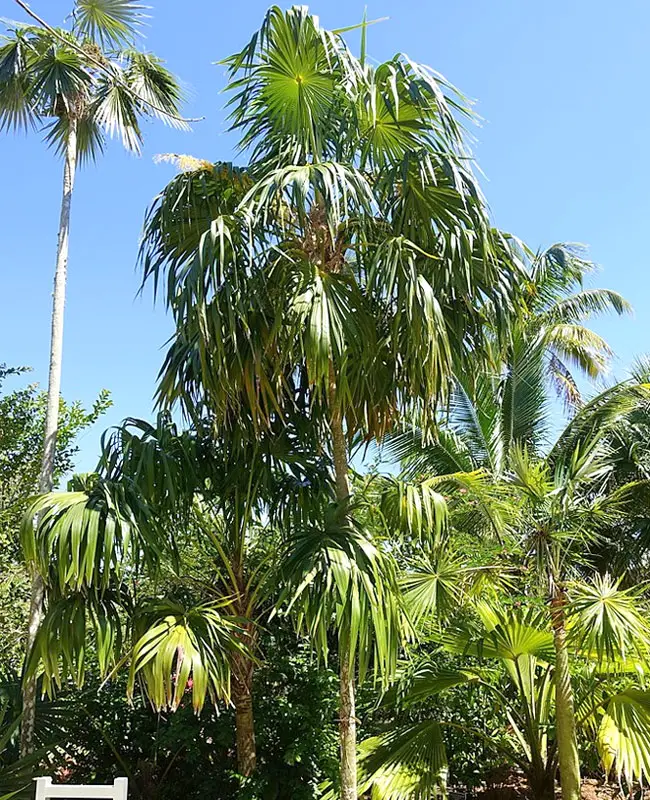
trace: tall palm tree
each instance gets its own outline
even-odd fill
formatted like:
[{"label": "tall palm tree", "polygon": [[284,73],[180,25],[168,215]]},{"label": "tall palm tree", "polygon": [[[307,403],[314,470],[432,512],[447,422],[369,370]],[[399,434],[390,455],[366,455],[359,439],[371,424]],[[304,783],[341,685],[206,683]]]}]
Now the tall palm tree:
[{"label": "tall palm tree", "polygon": [[[401,55],[375,67],[365,60],[365,25],[360,58],[353,56],[339,33],[325,30],[302,6],[285,12],[273,6],[245,49],[225,60],[229,73],[231,124],[248,159],[243,166],[195,161],[158,196],[147,218],[142,256],[145,277],[162,293],[177,325],[161,374],[158,396],[163,404],[180,404],[190,416],[205,405],[219,427],[241,411],[253,437],[297,405],[306,409],[333,462],[337,499],[342,509],[350,503],[349,448],[354,438],[379,439],[393,426],[401,410],[414,405],[425,422],[435,416],[455,362],[481,351],[485,299],[492,298],[495,308],[506,308],[516,268],[510,242],[492,229],[464,147],[461,118],[471,116],[463,97],[437,74]],[[351,766],[342,773],[342,798],[356,798],[354,722],[354,670],[342,652],[341,747]]]},{"label": "tall palm tree", "polygon": [[[432,433],[418,428],[417,419],[409,421],[388,439],[387,454],[401,462],[408,456],[407,472],[412,476],[419,472],[434,474],[484,469],[494,476],[503,476],[510,467],[509,457],[516,445],[539,453],[551,445],[550,389],[563,399],[567,410],[572,414],[583,404],[578,379],[593,381],[606,377],[612,353],[608,343],[585,324],[594,314],[610,312],[627,313],[631,308],[622,296],[610,289],[583,289],[584,277],[595,269],[573,245],[556,244],[546,250],[521,260],[525,265],[525,275],[505,324],[499,326],[490,320],[490,368],[457,373],[440,426]],[[635,377],[638,384],[646,380],[641,367]]]},{"label": "tall palm tree", "polygon": [[[593,381],[603,378],[607,373],[612,355],[611,349],[605,340],[585,325],[594,315],[613,312],[620,315],[631,312],[630,304],[617,292],[602,288],[585,288],[585,279],[597,270],[593,263],[585,259],[583,249],[576,245],[557,243],[535,254],[520,244],[525,276],[518,288],[518,300],[506,324],[494,328],[505,335],[495,337],[494,359],[497,375],[504,367],[518,382],[531,381],[533,369],[538,370],[570,409],[581,404],[581,393],[576,379],[581,377]],[[517,384],[509,388],[513,396],[517,391]],[[524,369],[526,374],[517,375]]]},{"label": "tall palm tree", "polygon": [[[76,0],[71,16],[72,22],[69,29],[16,24],[0,41],[0,130],[39,128],[45,131],[45,141],[64,159],[63,182],[54,282],[45,441],[38,489],[44,493],[52,490],[60,395],[63,341],[63,330],[71,206],[77,164],[96,159],[103,151],[106,135],[120,137],[126,149],[139,152],[142,136],[139,122],[142,117],[155,117],[173,125],[186,126],[178,115],[181,93],[176,79],[154,55],[135,49],[135,42],[142,16],[142,6],[134,0]],[[26,680],[24,692],[24,720],[21,733],[23,753],[32,748],[36,686],[34,680]],[[31,649],[41,614],[43,584],[36,573],[33,580],[27,647]]]}]

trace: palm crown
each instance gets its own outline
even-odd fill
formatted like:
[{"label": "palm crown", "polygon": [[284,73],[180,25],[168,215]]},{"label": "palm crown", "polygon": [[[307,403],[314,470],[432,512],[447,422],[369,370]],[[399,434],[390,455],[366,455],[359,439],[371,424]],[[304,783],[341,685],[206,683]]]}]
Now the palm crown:
[{"label": "palm crown", "polygon": [[16,23],[0,41],[0,129],[39,128],[46,130],[46,141],[60,153],[65,151],[71,123],[75,121],[78,156],[93,159],[102,152],[107,136],[119,136],[127,149],[139,152],[142,140],[140,121],[142,117],[153,116],[175,126],[187,126],[178,115],[181,92],[175,78],[156,56],[134,49],[135,41],[142,19],[142,6],[129,0],[78,0],[73,8],[71,29],[44,27]]},{"label": "palm crown", "polygon": [[491,229],[478,187],[470,169],[458,116],[470,114],[461,96],[438,75],[400,55],[374,68],[353,56],[339,35],[319,28],[318,20],[297,7],[285,13],[274,7],[246,49],[229,58],[232,124],[249,159],[246,168],[200,162],[170,183],[154,204],[148,217],[143,248],[144,273],[164,291],[178,328],[161,375],[160,399],[193,407],[199,393],[221,419],[244,405],[259,425],[307,391],[314,407],[326,403],[333,370],[337,388],[335,403],[345,417],[349,431],[380,437],[392,423],[399,408],[415,400],[428,412],[435,406],[452,368],[452,355],[480,345],[481,297],[504,298],[510,288],[511,250],[506,240]]}]

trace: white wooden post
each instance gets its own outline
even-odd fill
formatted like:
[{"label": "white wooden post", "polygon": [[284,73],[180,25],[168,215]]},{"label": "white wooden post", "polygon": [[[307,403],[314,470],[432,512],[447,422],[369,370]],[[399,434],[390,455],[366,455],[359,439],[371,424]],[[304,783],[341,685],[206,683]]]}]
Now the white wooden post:
[{"label": "white wooden post", "polygon": [[114,800],[128,800],[128,779],[125,777],[121,777],[114,780],[114,785],[115,789]]},{"label": "white wooden post", "polygon": [[52,785],[52,779],[49,777],[40,777],[35,779],[36,787],[35,800],[45,800],[46,796],[46,792],[48,788]]},{"label": "white wooden post", "polygon": [[48,800],[52,798],[65,798],[69,800],[128,800],[128,779],[124,777],[115,779],[112,785],[87,785],[53,784],[51,777],[40,777],[35,779],[36,786],[35,800]]}]

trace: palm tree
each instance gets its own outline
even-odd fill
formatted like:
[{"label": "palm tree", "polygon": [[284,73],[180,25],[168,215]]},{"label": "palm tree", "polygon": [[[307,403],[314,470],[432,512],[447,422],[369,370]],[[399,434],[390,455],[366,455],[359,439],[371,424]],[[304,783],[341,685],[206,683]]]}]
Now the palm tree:
[{"label": "palm tree", "polygon": [[[584,287],[585,278],[596,271],[595,265],[584,257],[583,249],[575,245],[560,243],[534,254],[521,244],[521,257],[526,276],[519,287],[518,301],[506,324],[494,326],[497,332],[494,362],[497,374],[502,374],[503,367],[515,379],[510,391],[515,396],[521,383],[533,379],[533,370],[537,370],[563,400],[568,410],[580,405],[581,396],[576,377],[584,377],[592,381],[601,379],[606,375],[612,355],[611,349],[605,340],[584,324],[595,315],[612,312],[620,315],[631,312],[630,304],[619,294],[609,289]],[[498,337],[499,329],[505,336]]]},{"label": "palm tree", "polygon": [[[576,732],[574,695],[570,672],[570,655],[567,643],[567,581],[583,561],[590,545],[632,514],[647,508],[647,479],[637,474],[617,479],[614,446],[631,415],[648,402],[647,384],[632,379],[602,392],[580,408],[552,446],[548,447],[548,416],[542,359],[517,360],[517,369],[506,363],[503,379],[496,381],[490,376],[478,376],[473,400],[459,383],[452,400],[448,425],[434,438],[423,443],[422,435],[406,433],[395,438],[392,451],[404,459],[408,474],[432,474],[439,480],[460,470],[482,469],[491,476],[500,495],[498,514],[505,513],[525,555],[536,568],[550,605],[556,655],[554,673],[558,758],[564,800],[579,798],[580,776]],[[473,511],[467,519],[474,522],[477,515]]]},{"label": "palm tree", "polygon": [[[276,555],[284,527],[306,523],[330,494],[327,465],[307,447],[295,427],[280,426],[277,434],[253,442],[232,432],[227,439],[216,440],[206,425],[180,432],[165,413],[160,415],[155,425],[131,418],[104,436],[98,476],[79,485],[80,491],[43,495],[24,520],[25,551],[46,580],[46,615],[37,635],[31,670],[42,664],[46,680],[61,683],[61,667],[79,683],[84,679],[80,659],[90,636],[101,637],[103,644],[97,648],[103,674],[119,665],[123,625],[118,610],[131,620],[131,682],[141,672],[154,707],[176,708],[188,678],[192,677],[195,708],[200,709],[206,698],[206,685],[213,699],[224,697],[234,705],[238,772],[249,777],[256,768],[256,752],[252,683],[258,658],[257,644],[260,621],[271,611],[279,594],[279,562]],[[164,564],[169,593],[163,598],[136,597],[124,587],[125,564],[132,570],[138,567],[153,580]],[[173,635],[190,637],[204,630],[204,646],[188,662],[186,675],[174,661],[162,662]],[[202,559],[200,574],[188,566],[181,553],[199,550]],[[196,599],[190,609],[178,604],[175,592]],[[238,647],[218,629],[232,627]],[[119,552],[119,538],[130,541],[129,552]],[[105,540],[118,557],[106,557]],[[77,638],[70,642],[67,631],[77,631]],[[83,544],[75,549],[74,541],[81,535]],[[177,677],[172,686],[168,681],[175,670]],[[97,570],[88,567],[98,557]]]},{"label": "palm tree", "polygon": [[[69,241],[71,204],[77,164],[96,159],[105,147],[105,135],[120,137],[126,149],[139,152],[142,140],[139,119],[152,116],[178,126],[186,126],[177,114],[181,93],[176,79],[153,54],[138,51],[134,46],[142,15],[142,6],[134,0],[77,0],[72,11],[70,30],[30,25],[15,25],[0,41],[0,130],[30,129],[36,127],[46,132],[45,140],[64,160],[63,184],[54,283],[45,438],[38,491],[45,493],[52,490],[60,395],[64,310]],[[23,752],[29,752],[32,746],[36,686],[33,680],[26,680],[24,693],[25,711],[21,735]],[[41,615],[43,584],[36,573],[33,582],[27,648],[31,648]]]},{"label": "palm tree", "polygon": [[356,719],[355,673],[358,669],[359,682],[363,680],[369,668],[374,667],[375,677],[386,683],[395,675],[398,653],[409,632],[409,626],[401,606],[396,578],[397,572],[395,561],[354,518],[353,509],[335,502],[327,512],[324,523],[303,530],[292,538],[283,559],[287,586],[279,602],[288,601],[288,609],[296,615],[299,629],[305,629],[324,661],[328,658],[330,630],[334,631],[337,639],[340,680],[341,737],[340,787],[342,796],[347,787],[357,784]]},{"label": "palm tree", "polygon": [[[470,170],[459,118],[472,117],[462,96],[439,75],[401,55],[375,67],[365,61],[365,25],[360,58],[353,56],[338,32],[327,31],[301,6],[285,12],[273,6],[245,49],[228,58],[231,123],[248,158],[245,166],[184,159],[185,172],[173,180],[154,203],[147,218],[142,254],[145,280],[151,280],[174,315],[176,330],[162,370],[158,392],[162,405],[180,404],[189,416],[206,407],[219,427],[241,410],[253,437],[298,406],[305,409],[333,463],[338,504],[350,503],[349,447],[356,438],[379,439],[393,426],[403,408],[415,406],[423,422],[434,419],[454,364],[481,353],[485,300],[505,309],[517,269],[509,240],[490,228],[482,197]],[[355,750],[353,704],[344,701],[341,716],[341,746],[353,763]],[[354,669],[340,656],[344,698],[354,695]],[[354,764],[342,779],[343,800],[357,797]]]},{"label": "palm tree", "polygon": [[[503,713],[503,729],[498,736],[470,720],[439,720],[428,717],[404,725],[393,720],[389,730],[362,743],[362,769],[367,790],[372,787],[380,800],[407,800],[445,787],[447,764],[443,731],[447,726],[486,743],[526,775],[532,796],[538,800],[553,798],[558,761],[557,723],[558,699],[553,695],[554,675],[557,665],[550,613],[523,598],[523,607],[506,606],[497,601],[465,596],[442,626],[439,618],[433,640],[439,652],[421,657],[406,669],[383,701],[384,708],[415,712],[432,697],[468,685],[479,686]],[[573,585],[572,632],[569,645],[572,657],[579,665],[577,687],[577,724],[583,735],[594,741],[608,776],[614,767],[619,780],[624,777],[631,790],[635,781],[644,781],[650,773],[648,693],[634,681],[635,673],[646,668],[650,637],[641,586],[623,591],[613,579],[597,576]],[[442,651],[460,659],[460,665],[441,668],[439,657]],[[485,662],[498,664],[503,668],[498,677],[484,667]]]}]

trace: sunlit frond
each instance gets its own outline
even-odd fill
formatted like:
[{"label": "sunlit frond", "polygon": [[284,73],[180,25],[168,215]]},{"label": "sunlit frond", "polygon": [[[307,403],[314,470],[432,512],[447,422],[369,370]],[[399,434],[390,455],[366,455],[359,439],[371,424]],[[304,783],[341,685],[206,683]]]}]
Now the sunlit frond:
[{"label": "sunlit frond", "polygon": [[75,5],[73,13],[75,31],[83,38],[88,38],[96,42],[102,47],[114,48],[123,46],[132,42],[138,33],[145,17],[144,13],[147,7],[133,0],[75,0]]},{"label": "sunlit frond", "polygon": [[370,792],[370,796],[379,800],[424,800],[445,793],[448,770],[446,751],[440,725],[434,721],[426,721],[409,727],[399,728],[364,741],[360,746],[360,791]]},{"label": "sunlit frond", "polygon": [[605,770],[608,775],[614,770],[619,779],[623,777],[631,787],[637,779],[646,782],[650,776],[650,695],[646,692],[631,687],[610,698],[605,707],[598,731],[596,743]]},{"label": "sunlit frond", "polygon": [[220,699],[228,701],[230,696],[230,658],[233,654],[246,652],[241,638],[243,621],[226,616],[220,611],[224,602],[207,604],[189,608],[170,602],[158,602],[139,610],[135,619],[135,639],[129,676],[129,693],[134,691],[136,678],[141,677],[149,699],[156,709],[177,709],[186,693],[190,693],[193,707],[198,714],[208,697],[214,702]]},{"label": "sunlit frond", "polygon": [[548,627],[546,618],[539,612],[532,610],[517,614],[498,611],[493,615],[493,625],[484,635],[477,637],[470,632],[462,629],[449,630],[441,634],[440,640],[444,648],[449,652],[461,655],[470,655],[486,659],[495,658],[503,660],[515,661],[521,656],[532,656],[543,661],[550,662],[554,661],[555,655],[553,636]]},{"label": "sunlit frond", "polygon": [[640,588],[620,589],[621,579],[615,580],[608,574],[602,576],[595,573],[590,581],[577,583],[572,586],[572,595],[569,613],[571,638],[578,648],[596,658],[600,665],[616,669],[616,664],[633,658],[637,660],[640,669],[647,662],[650,651],[650,630]]},{"label": "sunlit frond", "polygon": [[321,657],[327,658],[329,650],[328,631],[335,629],[353,661],[358,658],[359,674],[361,681],[371,665],[384,682],[394,675],[400,646],[408,630],[399,605],[394,561],[390,555],[382,552],[362,529],[342,513],[339,507],[333,506],[328,512],[323,529],[315,528],[296,535],[290,543],[283,561],[283,571],[287,586],[280,600],[280,607],[285,604],[296,613],[299,627],[307,630]]}]

